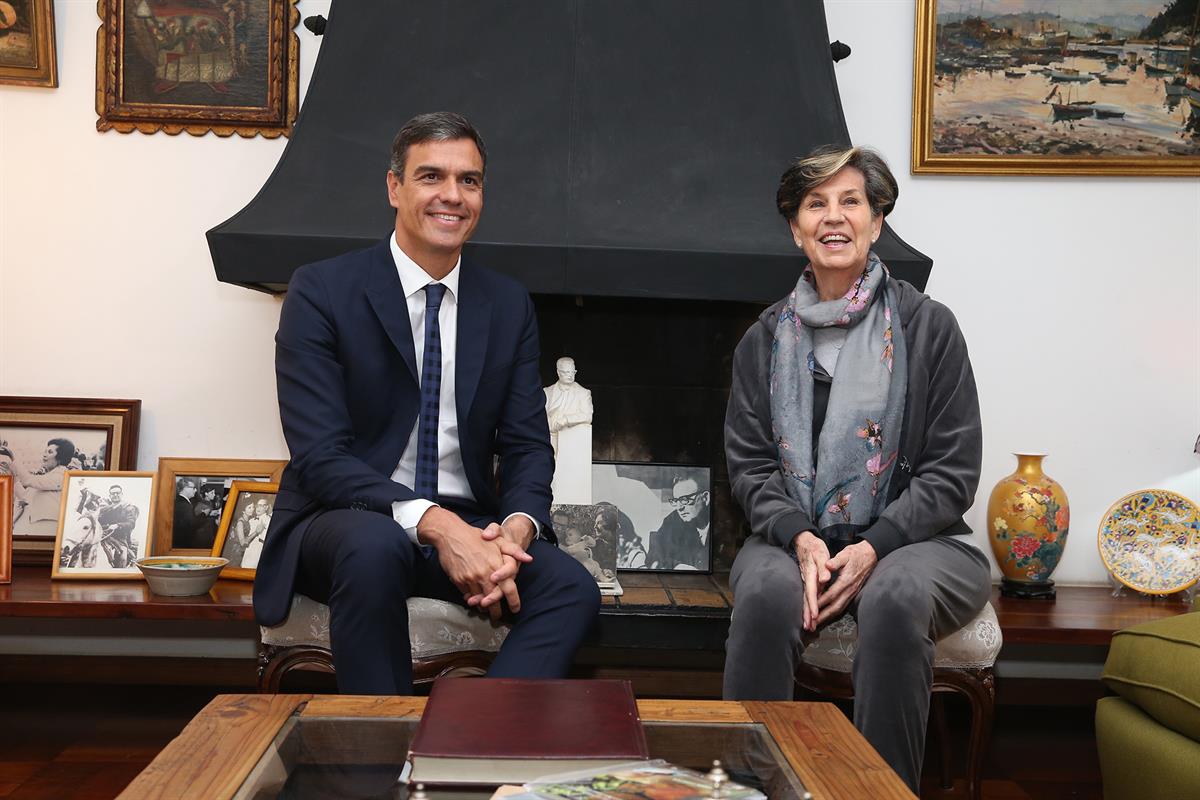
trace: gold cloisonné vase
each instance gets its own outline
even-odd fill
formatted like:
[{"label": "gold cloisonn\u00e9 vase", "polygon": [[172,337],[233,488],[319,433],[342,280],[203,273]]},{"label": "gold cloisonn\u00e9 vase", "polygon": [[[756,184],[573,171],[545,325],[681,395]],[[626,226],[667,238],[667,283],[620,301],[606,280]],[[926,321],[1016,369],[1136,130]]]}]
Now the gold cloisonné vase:
[{"label": "gold cloisonn\u00e9 vase", "polygon": [[1018,463],[1015,471],[997,483],[990,495],[987,513],[989,538],[993,553],[1003,576],[1001,591],[1003,595],[1016,597],[1051,598],[1055,596],[1054,583],[1049,577],[1060,561],[1067,539],[1069,523],[1069,506],[1067,496],[1062,486],[1042,471],[1043,453],[1015,453]]}]

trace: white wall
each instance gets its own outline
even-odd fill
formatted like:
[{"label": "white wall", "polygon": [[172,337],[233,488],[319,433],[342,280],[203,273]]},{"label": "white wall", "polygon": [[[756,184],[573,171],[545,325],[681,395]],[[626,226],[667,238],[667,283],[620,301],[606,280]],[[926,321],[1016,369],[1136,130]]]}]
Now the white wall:
[{"label": "white wall", "polygon": [[[849,127],[856,140],[877,146],[894,166],[903,191],[892,221],[899,235],[936,260],[929,292],[955,310],[967,336],[982,396],[986,445],[981,497],[968,521],[982,532],[987,492],[1015,463],[1009,452],[1023,447],[1048,451],[1047,471],[1065,486],[1072,501],[1073,533],[1055,580],[1100,583],[1106,579],[1094,542],[1098,520],[1117,496],[1144,487],[1171,487],[1200,501],[1200,461],[1190,453],[1200,422],[1200,181],[1182,179],[912,177],[909,173],[913,0],[825,0],[831,36],[851,44],[855,54],[836,67]],[[272,359],[279,300],[216,282],[203,233],[242,208],[266,179],[283,148],[283,140],[96,133],[94,108],[96,6],[94,0],[56,0],[60,86],[56,91],[0,86],[0,393],[142,398],[144,414],[138,466],[154,470],[159,456],[286,457],[275,405]],[[320,42],[301,27],[301,97]],[[327,13],[329,3],[303,0],[301,14]]]}]

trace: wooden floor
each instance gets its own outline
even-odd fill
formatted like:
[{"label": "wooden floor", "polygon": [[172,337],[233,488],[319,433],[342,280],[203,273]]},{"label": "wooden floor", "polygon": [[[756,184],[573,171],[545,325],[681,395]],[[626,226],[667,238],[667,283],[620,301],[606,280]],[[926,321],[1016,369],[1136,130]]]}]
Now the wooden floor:
[{"label": "wooden floor", "polygon": [[[0,717],[0,798],[7,800],[107,800],[116,796],[219,690],[199,687],[178,688],[159,686],[59,686],[32,685],[6,685]],[[1101,798],[1091,707],[1044,709],[1004,705],[997,709],[996,727],[984,784],[985,797],[994,800],[1056,800]],[[931,742],[922,794],[922,798],[963,798],[963,785],[945,793],[938,787],[936,755]],[[966,741],[965,719],[950,705],[949,720],[953,740]]]}]

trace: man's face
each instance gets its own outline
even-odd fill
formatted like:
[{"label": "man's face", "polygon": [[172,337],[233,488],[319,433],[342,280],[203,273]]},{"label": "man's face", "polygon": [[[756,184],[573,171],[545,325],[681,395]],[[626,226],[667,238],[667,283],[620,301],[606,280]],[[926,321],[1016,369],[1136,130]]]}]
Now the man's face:
[{"label": "man's face", "polygon": [[183,482],[178,493],[186,499],[191,500],[194,496],[196,492],[196,487],[193,483],[185,481]]},{"label": "man's face", "polygon": [[483,204],[483,160],[471,138],[413,144],[407,151],[403,182],[390,170],[387,177],[389,203],[396,209],[396,239],[402,250],[421,266],[423,257],[443,259],[455,258],[478,224]]},{"label": "man's face", "polygon": [[571,384],[575,382],[576,370],[574,363],[570,361],[557,365],[557,374],[560,382],[564,384]]},{"label": "man's face", "polygon": [[688,479],[676,483],[672,493],[671,504],[676,510],[680,518],[685,521],[692,521],[708,506],[708,493],[699,491],[698,482]]},{"label": "man's face", "polygon": [[109,501],[112,504],[119,504],[122,498],[123,492],[121,488],[116,486],[110,488]]},{"label": "man's face", "polygon": [[264,499],[259,499],[256,504],[256,514],[259,516],[264,516],[268,514],[270,510],[268,502]]}]

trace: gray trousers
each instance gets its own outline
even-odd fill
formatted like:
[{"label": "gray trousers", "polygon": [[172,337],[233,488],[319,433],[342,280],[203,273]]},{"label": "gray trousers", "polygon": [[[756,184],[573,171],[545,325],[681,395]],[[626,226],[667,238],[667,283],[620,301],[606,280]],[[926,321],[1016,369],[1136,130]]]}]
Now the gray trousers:
[{"label": "gray trousers", "polygon": [[[989,562],[973,545],[943,536],[897,548],[878,563],[850,608],[858,624],[858,648],[853,658],[854,725],[914,792],[918,791],[931,692],[934,642],[967,624],[987,602],[991,591]],[[803,583],[799,568],[786,552],[756,535],[749,538],[735,559],[730,578],[735,601],[726,650],[723,695],[728,700],[793,700],[795,668],[803,651],[802,635]]]}]

